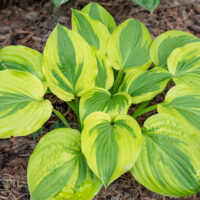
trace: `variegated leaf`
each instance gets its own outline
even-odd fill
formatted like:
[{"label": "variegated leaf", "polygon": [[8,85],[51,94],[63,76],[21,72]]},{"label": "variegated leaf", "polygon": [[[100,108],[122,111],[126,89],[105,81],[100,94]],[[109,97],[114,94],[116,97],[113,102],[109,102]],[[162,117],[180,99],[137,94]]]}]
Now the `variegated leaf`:
[{"label": "variegated leaf", "polygon": [[95,80],[97,73],[97,68],[95,56],[92,50],[88,44],[76,33],[58,24],[51,34],[47,42],[44,50],[43,63],[43,69],[48,85],[52,92],[56,95],[61,99],[65,101],[69,101],[73,99],[75,95],[80,96],[87,91],[93,88],[95,84]]},{"label": "variegated leaf", "polygon": [[159,104],[157,108],[159,113],[169,113],[173,115],[178,117],[179,119],[183,120],[183,123],[188,123],[193,127],[200,131],[200,93],[199,88],[191,87],[188,86],[183,84],[179,84],[181,85],[176,86],[171,89],[170,89],[165,98],[165,100],[163,103]]},{"label": "variegated leaf", "polygon": [[127,114],[129,108],[131,104],[131,99],[130,95],[124,92],[117,93],[113,95],[112,95],[106,90],[102,88],[95,88],[81,97],[80,104],[80,116],[81,122],[91,113],[93,112],[100,111],[108,113],[112,117],[116,116],[120,114]]},{"label": "variegated leaf", "polygon": [[147,69],[151,64],[149,52],[149,50],[152,40],[150,34],[148,30],[142,23],[132,18],[127,20],[118,26],[112,34],[108,41],[107,51],[108,57],[113,67],[118,70],[127,70],[133,68],[144,67]]},{"label": "variegated leaf", "polygon": [[29,72],[33,74],[38,77],[41,81],[44,81],[44,76],[42,72],[42,54],[35,50],[24,46],[18,45],[12,45],[14,46],[9,46],[5,47],[0,50],[0,71],[3,70],[8,69],[22,71]]},{"label": "variegated leaf", "polygon": [[107,90],[111,88],[113,84],[114,80],[114,76],[112,67],[109,62],[108,62],[106,57],[104,53],[103,53],[99,50],[95,48],[93,48],[94,53],[95,53],[97,65],[98,71],[95,81],[95,86],[107,89]]},{"label": "variegated leaf", "polygon": [[127,115],[119,115],[115,118],[111,118],[108,114],[101,112],[94,112],[87,117],[84,122],[84,128],[82,134],[82,150],[87,160],[89,166],[96,175],[101,179],[106,187],[121,175],[126,172],[131,168],[132,168],[137,158],[140,149],[141,141],[141,131],[139,126],[137,122],[131,117]]},{"label": "variegated leaf", "polygon": [[198,38],[193,35],[186,32],[173,30],[172,31],[168,31],[158,36],[152,43],[150,51],[151,59],[156,66],[164,68],[167,68],[167,60],[172,51],[177,48],[189,43],[197,41],[200,41]]},{"label": "variegated leaf", "polygon": [[29,161],[28,168],[28,182],[31,195],[31,200],[59,200],[63,199],[78,200],[78,199],[85,200],[89,200],[95,196],[100,189],[102,185],[101,181],[94,175],[88,167],[86,160],[84,156],[81,151],[81,137],[80,133],[76,130],[68,128],[61,128],[50,132],[42,138],[36,147]]},{"label": "variegated leaf", "polygon": [[190,86],[200,88],[200,41],[198,42],[190,43],[185,45],[182,47],[175,49],[171,54],[168,59],[168,68],[169,72],[173,75],[173,80],[174,80],[176,84],[180,84],[184,83]]},{"label": "variegated leaf", "polygon": [[108,11],[103,7],[99,4],[94,2],[91,2],[82,9],[82,12],[87,13],[91,18],[99,21],[107,27],[110,33],[112,33],[116,27],[116,25],[114,19]]},{"label": "variegated leaf", "polygon": [[88,43],[89,45],[94,47],[100,50],[105,53],[108,39],[110,36],[110,34],[106,26],[99,21],[93,19],[87,14],[83,12],[76,10],[73,9],[72,12],[72,30],[76,32],[82,36]]},{"label": "variegated leaf", "polygon": [[200,178],[199,174],[200,168],[200,137],[196,133],[177,118],[171,115],[167,114],[157,114],[147,119],[142,130],[143,136],[142,147],[138,158],[131,172],[136,179],[138,181],[147,188],[152,191],[166,196],[181,197],[189,196],[194,194],[200,190]]},{"label": "variegated leaf", "polygon": [[132,99],[132,103],[136,104],[139,103],[153,99],[155,96],[164,90],[168,82],[172,76],[168,71],[158,67],[156,67],[148,71],[144,71],[136,69],[129,70],[126,74],[124,79],[119,90],[120,91],[127,92],[131,95]]},{"label": "variegated leaf", "polygon": [[0,138],[8,138],[12,136],[24,136],[32,133],[36,131],[42,127],[44,123],[48,120],[52,112],[52,108],[51,103],[47,100],[43,99],[45,92],[42,82],[35,76],[28,72],[24,72],[11,70],[4,70],[0,72]]}]

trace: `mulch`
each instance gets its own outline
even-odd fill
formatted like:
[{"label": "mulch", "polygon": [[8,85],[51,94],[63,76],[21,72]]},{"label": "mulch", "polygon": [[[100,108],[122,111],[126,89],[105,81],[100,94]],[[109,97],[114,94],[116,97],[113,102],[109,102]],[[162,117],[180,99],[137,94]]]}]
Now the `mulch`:
[{"label": "mulch", "polygon": [[[8,0],[0,0],[0,48],[9,45],[24,45],[35,49],[42,52],[46,41],[50,33],[57,23],[64,25],[70,28],[71,12],[70,8],[80,9],[85,5],[91,1],[87,0],[72,0],[65,4],[61,8],[56,8],[49,0]],[[189,32],[200,38],[200,0],[162,0],[160,5],[153,14],[131,2],[131,0],[95,0],[104,6],[114,17],[118,25],[119,24],[130,17],[134,17],[144,23],[148,28],[153,38],[168,30],[181,30]],[[13,138],[0,140],[0,200],[27,200],[30,198],[26,178],[26,171],[28,160],[36,145],[42,136],[54,128],[58,118],[53,115],[44,126],[44,132],[35,138],[31,135],[24,137]],[[157,200],[174,199],[158,195],[146,189],[134,180],[130,173],[126,173],[109,186],[107,189],[103,188],[100,192],[93,200]],[[60,111],[76,129],[77,123],[76,116],[67,105],[52,94],[44,96],[51,101],[54,107]],[[171,86],[170,84],[163,93],[154,98],[153,103],[157,103],[162,102],[167,91]],[[145,119],[156,112],[152,112],[138,118],[138,122],[142,125]],[[200,199],[200,194],[195,195],[184,199],[192,200]],[[136,106],[130,107],[130,113],[134,111]]]}]

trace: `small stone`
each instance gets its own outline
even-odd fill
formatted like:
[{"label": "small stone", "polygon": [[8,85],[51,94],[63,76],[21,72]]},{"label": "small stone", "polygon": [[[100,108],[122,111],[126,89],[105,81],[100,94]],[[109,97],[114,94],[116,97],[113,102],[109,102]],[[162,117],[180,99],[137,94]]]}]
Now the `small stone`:
[{"label": "small stone", "polygon": [[200,26],[196,25],[189,25],[188,28],[196,33],[200,33]]},{"label": "small stone", "polygon": [[25,16],[25,19],[32,20],[38,16],[38,12],[34,11],[30,11],[32,12],[28,12]]},{"label": "small stone", "polygon": [[198,3],[194,3],[193,6],[193,10],[198,13],[200,13],[200,4]]}]

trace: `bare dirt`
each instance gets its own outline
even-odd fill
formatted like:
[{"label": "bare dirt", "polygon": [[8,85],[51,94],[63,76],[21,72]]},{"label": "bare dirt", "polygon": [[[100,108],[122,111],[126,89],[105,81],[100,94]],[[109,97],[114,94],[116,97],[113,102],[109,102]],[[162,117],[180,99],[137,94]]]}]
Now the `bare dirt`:
[{"label": "bare dirt", "polygon": [[[80,9],[85,5],[91,1],[87,0],[72,0],[58,9],[48,0],[9,0],[0,0],[0,47],[18,44],[27,46],[38,50],[42,52],[46,41],[50,33],[57,23],[70,27],[71,12],[70,8]],[[148,28],[153,38],[166,31],[174,29],[186,31],[200,37],[200,0],[162,0],[160,5],[153,14],[131,2],[131,0],[103,0],[105,1],[96,0],[100,3],[113,15],[118,24],[130,17],[133,17],[143,22]],[[36,145],[42,135],[38,135],[35,139],[31,135],[26,137],[22,137],[0,140],[0,200],[27,200],[30,198],[26,178],[26,171],[28,160]],[[171,199],[158,195],[147,190],[134,180],[130,173],[126,173],[113,183],[106,190],[102,188],[101,192],[93,199],[98,200],[157,200]],[[53,95],[47,95],[46,98],[50,99],[56,109],[62,112],[75,129],[77,125],[76,117],[69,107],[65,103],[58,99]],[[54,114],[44,126],[44,134],[51,130],[55,127],[55,123],[58,119]],[[167,90],[154,99],[154,103],[162,102]],[[156,112],[151,112],[138,118],[139,123],[142,124],[146,118]],[[184,199],[196,200],[200,198],[200,193]],[[135,110],[135,106],[131,106],[130,113]]]}]

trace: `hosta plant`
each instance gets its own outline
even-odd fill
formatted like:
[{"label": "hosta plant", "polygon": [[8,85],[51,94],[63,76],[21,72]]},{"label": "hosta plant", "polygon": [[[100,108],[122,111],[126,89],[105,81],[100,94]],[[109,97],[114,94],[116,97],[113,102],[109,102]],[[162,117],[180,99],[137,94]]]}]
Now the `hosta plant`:
[{"label": "hosta plant", "polygon": [[[177,197],[191,196],[200,190],[200,49],[200,40],[191,34],[181,31],[169,31],[162,34],[153,41],[147,28],[138,20],[131,18],[117,26],[111,15],[102,7],[95,3],[89,3],[82,11],[72,10],[72,31],[58,24],[50,35],[42,54],[27,47],[19,46],[8,46],[0,50],[0,137],[23,136],[33,133],[42,127],[51,115],[52,111],[61,119],[66,127],[56,129],[45,135],[39,142],[30,158],[28,166],[28,182],[32,200],[88,200],[93,198],[103,186],[107,187],[121,175],[128,171],[143,185],[147,188],[162,195]],[[60,112],[54,109],[50,101],[44,98],[46,91],[51,91],[56,96],[67,103],[76,114],[80,130],[71,129],[70,124]],[[172,87],[167,93],[163,102],[152,106],[151,102],[154,97],[165,90],[168,85]],[[141,128],[137,121],[137,117],[153,110],[157,110],[157,114],[149,117]],[[128,115],[128,110],[132,104],[139,105],[132,115]]]}]

